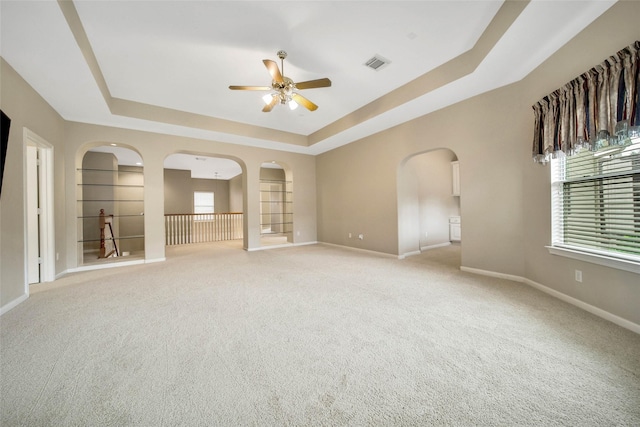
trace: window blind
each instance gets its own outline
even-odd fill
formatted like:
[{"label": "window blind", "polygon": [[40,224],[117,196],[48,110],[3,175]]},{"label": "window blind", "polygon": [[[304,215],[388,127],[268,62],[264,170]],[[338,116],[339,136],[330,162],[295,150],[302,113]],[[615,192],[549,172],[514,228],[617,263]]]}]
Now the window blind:
[{"label": "window blind", "polygon": [[194,194],[194,214],[207,213],[214,213],[214,192],[200,192],[196,191]]},{"label": "window blind", "polygon": [[640,260],[640,150],[635,143],[624,151],[619,148],[613,153],[602,150],[598,152],[585,151],[570,157],[564,157],[553,161],[552,179],[553,229],[553,245],[585,249],[596,253]]}]

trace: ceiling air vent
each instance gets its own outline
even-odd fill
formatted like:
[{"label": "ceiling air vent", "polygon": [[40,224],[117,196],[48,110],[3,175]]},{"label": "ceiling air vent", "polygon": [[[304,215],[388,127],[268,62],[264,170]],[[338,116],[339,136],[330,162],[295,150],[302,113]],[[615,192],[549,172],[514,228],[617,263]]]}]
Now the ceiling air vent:
[{"label": "ceiling air vent", "polygon": [[384,67],[385,66],[390,63],[390,61],[384,58],[379,55],[375,55],[375,56],[368,60],[364,65],[372,69],[377,71]]}]

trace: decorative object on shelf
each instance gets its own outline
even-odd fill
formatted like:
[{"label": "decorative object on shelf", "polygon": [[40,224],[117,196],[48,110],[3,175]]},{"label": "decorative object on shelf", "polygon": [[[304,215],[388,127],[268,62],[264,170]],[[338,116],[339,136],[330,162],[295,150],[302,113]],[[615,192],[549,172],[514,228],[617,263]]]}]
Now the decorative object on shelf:
[{"label": "decorative object on shelf", "polygon": [[611,155],[615,153],[628,152],[628,146],[633,150],[638,150],[640,142],[640,96],[638,90],[639,85],[640,41],[637,41],[607,59],[603,62],[545,97],[533,106],[535,121],[533,145],[533,158],[535,162],[545,164],[560,154],[571,155],[584,150],[590,150],[596,153]]},{"label": "decorative object on shelf", "polygon": [[[107,258],[111,256],[115,253],[116,256],[119,256],[117,245],[114,234],[112,226],[113,219],[113,215],[105,215],[104,209],[100,209],[99,215],[100,231],[100,249],[99,258]],[[110,241],[114,248],[107,253],[106,250],[106,241]],[[107,233],[107,226],[108,228],[108,236]]]},{"label": "decorative object on shelf", "polygon": [[295,91],[296,90],[327,87],[331,87],[331,81],[327,78],[325,78],[297,83],[284,75],[284,60],[288,55],[283,49],[276,53],[281,60],[281,68],[279,69],[276,62],[265,58],[263,62],[271,75],[273,80],[270,86],[237,86],[231,85],[228,89],[238,90],[272,91],[263,97],[265,104],[262,112],[270,112],[276,104],[287,104],[292,111],[300,104],[311,111],[315,111],[318,106]]}]

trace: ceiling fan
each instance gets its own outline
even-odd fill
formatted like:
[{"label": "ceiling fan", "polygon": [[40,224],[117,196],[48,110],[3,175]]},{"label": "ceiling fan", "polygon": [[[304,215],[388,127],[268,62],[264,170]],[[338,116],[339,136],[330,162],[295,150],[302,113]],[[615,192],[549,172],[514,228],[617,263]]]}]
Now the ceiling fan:
[{"label": "ceiling fan", "polygon": [[276,53],[281,60],[281,71],[276,62],[265,58],[263,61],[272,78],[271,86],[229,86],[229,89],[236,90],[272,91],[263,97],[266,104],[262,111],[265,112],[270,112],[276,104],[288,104],[291,110],[296,109],[299,103],[311,111],[315,111],[318,106],[295,91],[306,89],[326,87],[331,87],[331,81],[327,78],[307,81],[296,83],[292,80],[284,75],[284,60],[288,55],[283,49]]}]

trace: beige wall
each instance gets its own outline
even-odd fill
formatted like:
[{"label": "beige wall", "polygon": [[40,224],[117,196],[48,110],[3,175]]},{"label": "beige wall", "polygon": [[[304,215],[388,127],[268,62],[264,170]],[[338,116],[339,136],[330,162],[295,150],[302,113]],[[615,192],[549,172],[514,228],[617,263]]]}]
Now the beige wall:
[{"label": "beige wall", "polygon": [[[518,89],[511,86],[452,106],[324,154],[317,157],[319,204],[319,239],[324,241],[399,255],[398,224],[398,171],[403,161],[417,153],[444,148],[455,152],[459,160],[462,193],[460,212],[464,222],[463,265],[517,275],[523,268],[522,227],[522,199],[521,160],[518,155],[531,137],[530,125],[530,106],[521,103]],[[353,231],[364,234],[365,240],[348,240],[347,234]],[[485,247],[491,242],[491,252]]]},{"label": "beige wall", "polygon": [[192,187],[193,191],[201,191],[214,192],[214,208],[216,213],[224,213],[229,212],[229,182],[226,180],[200,179],[192,179]]},{"label": "beige wall", "polygon": [[191,172],[187,170],[168,169],[164,169],[164,214],[179,214],[192,213],[193,209],[193,197],[191,189]]},{"label": "beige wall", "polygon": [[267,180],[285,180],[286,178],[285,173],[283,169],[267,168],[262,167],[260,173],[260,179]]},{"label": "beige wall", "polygon": [[[318,234],[321,241],[396,254],[400,252],[398,236],[398,198],[416,189],[399,187],[397,171],[404,159],[414,154],[439,148],[449,148],[459,157],[462,198],[460,207],[463,225],[462,266],[526,278],[640,325],[640,280],[637,274],[630,273],[550,255],[545,247],[551,242],[549,168],[533,164],[530,151],[533,132],[533,115],[531,106],[540,99],[634,41],[639,37],[637,17],[640,13],[640,2],[618,2],[605,14],[524,80],[473,98],[324,154],[317,157],[318,219]],[[365,240],[348,240],[347,232],[364,232]],[[579,284],[573,280],[574,269],[583,270],[583,283]]]},{"label": "beige wall", "polygon": [[[398,141],[387,131],[375,135],[365,140],[352,143],[316,157],[318,206],[318,237],[320,241],[393,254],[398,254],[396,183],[397,167],[401,158],[394,152]],[[363,233],[364,240],[353,238]],[[352,238],[347,237],[351,232]]]},{"label": "beige wall", "polygon": [[243,212],[243,200],[242,196],[243,192],[242,183],[242,177],[243,176],[239,175],[229,180],[229,211],[236,213]]},{"label": "beige wall", "polygon": [[[0,203],[0,309],[5,310],[17,301],[26,297],[25,276],[25,252],[24,231],[25,227],[24,198],[24,155],[23,130],[27,128],[51,144],[54,151],[54,191],[56,195],[64,194],[64,121],[4,60],[0,58],[0,107],[11,120],[9,139]],[[65,234],[65,207],[64,198],[55,197],[54,202],[55,235],[57,240]],[[61,253],[55,264],[56,273],[63,271],[66,264],[65,253],[66,240],[57,243],[55,251]],[[75,214],[75,205],[71,211],[71,215]],[[75,188],[71,193],[75,199]]]},{"label": "beige wall", "polygon": [[[187,170],[165,169],[164,174],[164,205],[166,214],[178,214],[193,213],[193,191],[201,191],[214,192],[214,197],[215,213],[221,213],[230,212],[230,180],[196,179],[191,179],[191,171]],[[240,186],[240,199],[242,194]]]}]

